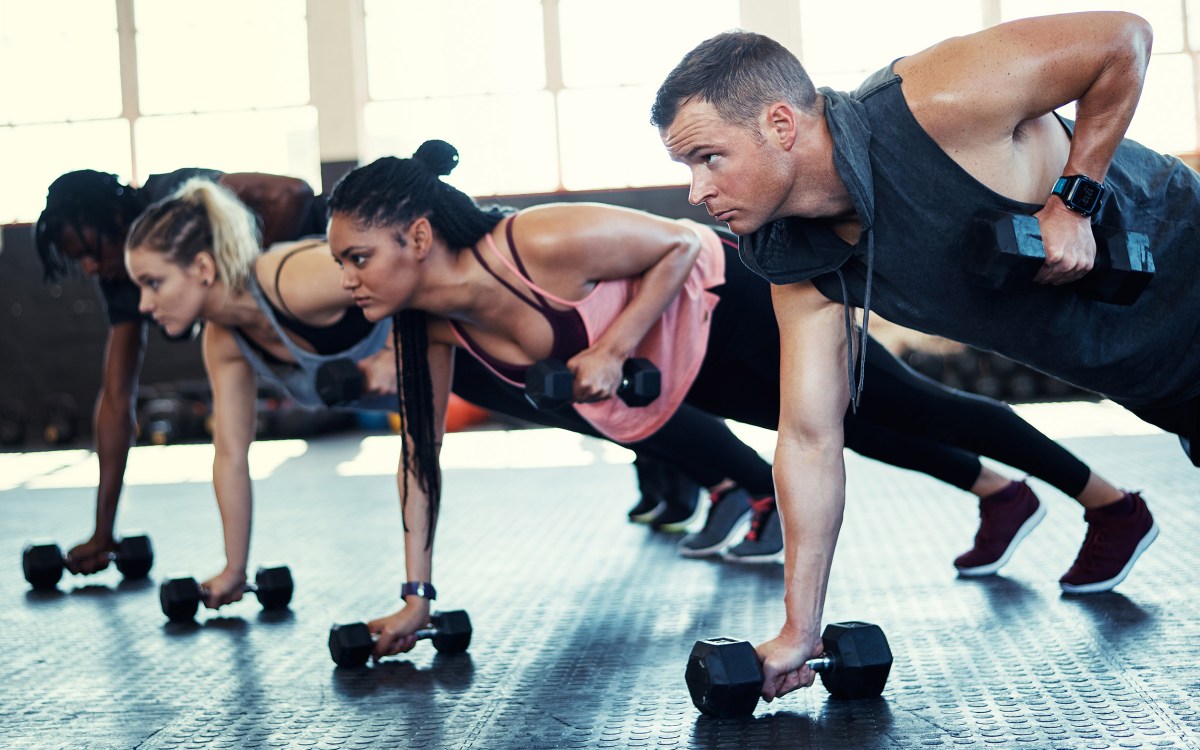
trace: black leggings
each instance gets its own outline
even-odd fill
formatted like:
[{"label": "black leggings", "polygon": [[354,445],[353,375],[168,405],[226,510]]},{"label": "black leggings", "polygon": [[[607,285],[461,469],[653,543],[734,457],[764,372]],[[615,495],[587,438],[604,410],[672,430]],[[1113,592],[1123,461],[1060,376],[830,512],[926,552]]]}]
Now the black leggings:
[{"label": "black leggings", "polygon": [[[1073,497],[1081,493],[1091,473],[1086,465],[1020,418],[1002,402],[950,389],[911,370],[872,339],[868,341],[866,385],[857,415],[848,412],[844,425],[846,446],[864,456],[929,475],[968,491],[983,470],[978,455],[985,455],[1044,480]],[[755,495],[773,494],[771,465],[731,432],[723,417],[776,431],[780,406],[779,371],[779,333],[771,304],[769,284],[743,267],[732,246],[726,245],[726,283],[713,290],[721,299],[714,314],[705,361],[682,406],[655,435],[626,447],[679,467],[694,480],[709,487],[729,477]],[[473,404],[526,421],[598,437],[603,437],[571,407],[542,412],[529,405],[520,390],[501,381],[466,352],[457,351],[453,391]]]},{"label": "black leggings", "polygon": [[[682,404],[668,422],[651,437],[639,442],[623,444],[643,456],[648,456],[675,467],[703,486],[710,487],[730,477],[756,495],[773,494],[771,467],[756,451],[736,437],[723,420],[687,404]],[[530,423],[559,428],[604,439],[600,433],[571,407],[549,410],[537,410],[529,404],[521,390],[497,378],[474,357],[461,348],[456,348],[453,392],[474,404],[497,413]]]},{"label": "black leggings", "polygon": [[[1083,492],[1091,471],[1072,454],[1027,423],[1003,403],[946,387],[915,372],[872,339],[868,339],[864,390],[857,414],[848,411],[844,423],[846,447],[867,457],[922,472],[968,491],[981,473],[980,455],[985,455],[1044,480],[1073,497]],[[726,246],[726,284],[713,290],[722,298],[714,314],[705,361],[686,401],[713,414],[770,429],[777,429],[780,406],[779,373],[779,332],[771,304],[769,284],[743,266],[730,245]]]}]

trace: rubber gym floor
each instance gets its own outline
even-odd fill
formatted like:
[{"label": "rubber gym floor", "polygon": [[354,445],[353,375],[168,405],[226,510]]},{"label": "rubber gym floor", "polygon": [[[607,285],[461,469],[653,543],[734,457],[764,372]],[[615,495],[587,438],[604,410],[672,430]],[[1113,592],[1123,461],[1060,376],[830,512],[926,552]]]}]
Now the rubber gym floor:
[{"label": "rubber gym floor", "polygon": [[[1169,436],[1141,428],[1114,408],[1091,404],[1029,411],[1100,473],[1125,487],[1143,489],[1163,531],[1128,579],[1111,594],[1064,598],[1055,583],[1077,552],[1084,530],[1079,506],[1044,484],[1033,482],[1050,513],[998,577],[958,580],[950,561],[970,543],[978,517],[970,496],[925,477],[849,454],[847,511],[826,605],[826,621],[858,619],[882,625],[896,658],[881,699],[835,701],[818,685],[765,705],[748,720],[714,720],[695,711],[682,676],[693,641],[721,634],[757,642],[771,636],[782,620],[782,567],[682,559],[672,538],[626,522],[637,493],[629,453],[596,441],[551,430],[489,430],[449,435],[444,449],[445,499],[435,561],[438,607],[468,610],[475,631],[467,654],[441,655],[425,640],[411,652],[359,670],[334,667],[327,648],[328,627],[393,611],[404,574],[394,470],[399,448],[394,435],[339,434],[306,441],[259,441],[251,453],[256,505],[252,564],[279,561],[290,565],[297,586],[289,611],[265,613],[253,597],[185,625],[168,624],[159,608],[157,581],[178,571],[206,578],[224,563],[220,527],[210,482],[211,445],[139,447],[131,455],[119,529],[147,531],[157,552],[150,580],[124,582],[112,568],[87,580],[66,576],[54,593],[31,592],[17,561],[30,539],[50,537],[66,546],[90,534],[96,461],[87,450],[0,454],[0,537],[12,563],[1,579],[0,748],[522,748],[1195,748],[1200,747],[1200,505],[1197,474]],[[744,431],[759,449],[771,452],[769,434]]]}]

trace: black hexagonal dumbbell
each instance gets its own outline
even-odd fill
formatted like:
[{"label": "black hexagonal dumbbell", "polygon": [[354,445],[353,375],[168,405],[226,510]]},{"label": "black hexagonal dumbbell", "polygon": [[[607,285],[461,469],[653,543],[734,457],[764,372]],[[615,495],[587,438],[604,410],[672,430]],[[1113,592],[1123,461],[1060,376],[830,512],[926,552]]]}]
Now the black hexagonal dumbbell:
[{"label": "black hexagonal dumbbell", "polygon": [[[536,408],[543,410],[559,408],[573,401],[573,374],[562,360],[544,359],[536,362],[527,371],[525,381],[525,394],[528,401]],[[630,358],[623,364],[623,380],[617,391],[618,398],[631,407],[645,406],[657,399],[661,391],[661,372],[646,358]]]},{"label": "black hexagonal dumbbell", "polygon": [[[160,601],[163,612],[171,622],[187,621],[194,618],[200,603],[208,592],[192,577],[178,577],[164,581],[160,586]],[[258,567],[254,583],[245,583],[244,592],[255,593],[262,607],[267,610],[277,610],[286,608],[290,602],[294,591],[294,583],[289,568],[284,564]]]},{"label": "black hexagonal dumbbell", "polygon": [[362,397],[365,388],[363,375],[354,361],[348,358],[340,358],[326,362],[319,367],[316,376],[316,388],[318,395],[327,406],[349,403]]},{"label": "black hexagonal dumbbell", "polygon": [[[1039,222],[1034,216],[988,209],[980,212],[973,219],[964,238],[967,273],[974,283],[985,288],[1003,290],[1027,288],[1046,260]],[[1147,236],[1143,233],[1093,225],[1093,233],[1096,243],[1096,255],[1093,269],[1082,278],[1068,286],[1080,295],[1103,302],[1125,305],[1133,304],[1153,278],[1155,268]]]},{"label": "black hexagonal dumbbell", "polygon": [[[333,626],[330,631],[328,644],[332,659],[338,666],[356,667],[365,665],[371,655],[375,641],[366,624],[360,622]],[[437,613],[431,616],[431,627],[414,633],[420,639],[430,639],[438,652],[450,654],[464,652],[469,648],[472,632],[470,619],[465,611],[457,610]]]},{"label": "black hexagonal dumbbell", "polygon": [[[53,589],[61,578],[65,568],[65,557],[60,547],[53,541],[27,544],[22,553],[22,565],[25,578],[36,589]],[[126,579],[135,579],[145,577],[153,567],[153,548],[148,537],[142,533],[123,537],[117,544],[115,549],[107,555]]]},{"label": "black hexagonal dumbbell", "polygon": [[[689,657],[685,677],[693,703],[703,713],[719,718],[749,716],[753,714],[761,694],[764,679],[755,650],[749,642],[722,637],[696,642]],[[870,698],[882,694],[893,660],[891,651],[883,631],[876,625],[854,621],[828,624],[822,635],[824,654],[805,663],[820,674],[825,687],[835,698]]]}]

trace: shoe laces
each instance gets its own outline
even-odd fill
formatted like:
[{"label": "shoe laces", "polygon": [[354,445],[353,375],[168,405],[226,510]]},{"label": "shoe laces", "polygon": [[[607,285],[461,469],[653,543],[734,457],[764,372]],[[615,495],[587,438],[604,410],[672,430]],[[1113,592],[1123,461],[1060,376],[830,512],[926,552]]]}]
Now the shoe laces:
[{"label": "shoe laces", "polygon": [[753,543],[759,540],[762,530],[770,516],[776,509],[776,502],[774,496],[767,496],[750,501],[752,513],[750,528],[745,538]]}]

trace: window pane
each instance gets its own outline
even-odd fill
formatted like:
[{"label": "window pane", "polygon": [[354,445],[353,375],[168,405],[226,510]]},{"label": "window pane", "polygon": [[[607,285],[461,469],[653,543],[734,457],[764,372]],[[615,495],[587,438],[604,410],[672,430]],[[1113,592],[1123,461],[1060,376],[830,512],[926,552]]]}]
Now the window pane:
[{"label": "window pane", "polygon": [[594,90],[567,90],[560,93],[559,100],[563,185],[567,190],[581,190],[641,186],[686,184],[689,177],[685,167],[670,160],[655,128],[649,125],[649,111],[657,86]]},{"label": "window pane", "polygon": [[368,146],[367,162],[386,155],[409,157],[425,139],[441,139],[454,145],[460,152],[461,162],[447,181],[466,193],[477,196],[547,192],[558,188],[557,151],[553,98],[546,92],[497,96],[463,97],[369,104],[364,112]]},{"label": "window pane", "polygon": [[659,84],[689,50],[705,39],[739,26],[738,0],[690,0],[685,3],[646,2],[642,0],[559,0],[559,9],[564,85],[568,87],[608,86],[626,84]]},{"label": "window pane", "polygon": [[545,87],[545,59],[541,0],[438,0],[366,0],[365,17],[369,95],[375,100],[532,91]]},{"label": "window pane", "polygon": [[982,28],[981,0],[925,0],[916,11],[914,3],[883,3],[876,0],[800,0],[802,60],[817,86],[829,85],[830,75],[848,72],[850,80],[860,81],[866,74],[884,67],[897,58],[915,53],[949,37],[975,32]]},{"label": "window pane", "polygon": [[0,164],[4,164],[4,178],[0,183],[0,223],[35,220],[45,206],[46,193],[51,182],[64,173],[82,169],[93,169],[117,174],[127,184],[131,179],[130,141],[127,121],[121,119],[70,124],[39,125],[0,129]]},{"label": "window pane", "polygon": [[149,174],[168,172],[183,167],[211,168],[227,172],[261,172],[286,175],[306,180],[319,193],[321,189],[316,110],[311,107],[257,112],[145,117],[138,119],[135,126],[139,183]]},{"label": "window pane", "polygon": [[1155,150],[1167,153],[1191,152],[1197,150],[1195,86],[1191,56],[1187,54],[1152,55],[1141,98],[1135,115],[1126,135]]},{"label": "window pane", "polygon": [[308,50],[304,0],[207,0],[202,4],[182,3],[177,0],[135,0],[140,108],[143,114],[177,113],[282,107],[309,103]]},{"label": "window pane", "polygon": [[122,109],[115,3],[92,0],[0,0],[0,124],[109,118],[121,115]]},{"label": "window pane", "polygon": [[1154,40],[1153,45],[1155,53],[1181,51],[1184,45],[1183,25],[1184,21],[1180,0],[1138,0],[1134,2],[1115,0],[1001,0],[1001,21],[1007,21],[1021,18],[1074,12],[1108,10],[1122,10],[1136,13],[1148,21],[1154,29]]}]

